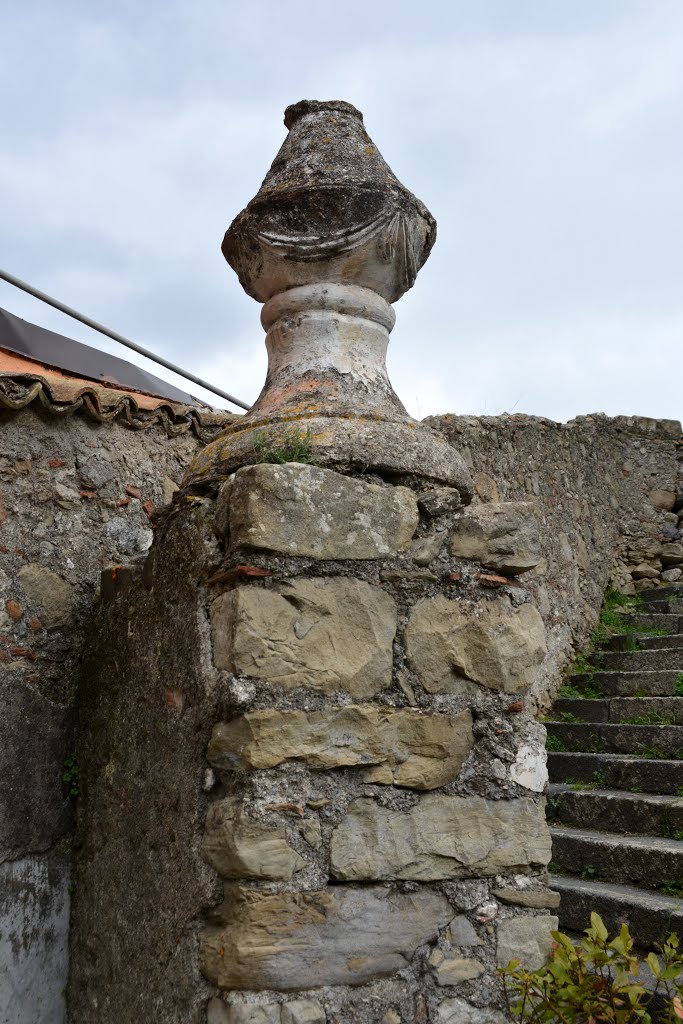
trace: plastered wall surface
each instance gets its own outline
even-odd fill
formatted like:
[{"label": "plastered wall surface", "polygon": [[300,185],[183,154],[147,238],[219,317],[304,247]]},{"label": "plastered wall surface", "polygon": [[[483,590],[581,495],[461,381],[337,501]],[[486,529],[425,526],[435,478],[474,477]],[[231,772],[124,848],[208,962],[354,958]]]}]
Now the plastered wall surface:
[{"label": "plastered wall surface", "polygon": [[60,419],[28,408],[20,412],[0,412],[0,778],[0,1020],[4,1024],[59,1024],[64,1018],[64,995],[68,964],[67,950],[73,796],[79,780],[65,760],[74,753],[76,716],[75,701],[84,627],[98,590],[101,568],[143,557],[152,539],[150,514],[169,500],[186,464],[200,443],[191,433],[169,439],[160,428],[137,432],[115,423],[97,425],[72,414]]}]

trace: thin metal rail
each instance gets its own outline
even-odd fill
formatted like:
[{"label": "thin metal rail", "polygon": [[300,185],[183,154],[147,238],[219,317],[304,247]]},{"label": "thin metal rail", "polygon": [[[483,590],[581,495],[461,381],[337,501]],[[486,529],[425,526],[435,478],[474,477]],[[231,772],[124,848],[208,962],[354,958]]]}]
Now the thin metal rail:
[{"label": "thin metal rail", "polygon": [[155,362],[239,407],[248,411],[250,406],[226,392],[146,349],[115,331],[111,330],[103,325],[34,287],[6,271],[0,269],[0,278],[91,328],[147,358]]}]

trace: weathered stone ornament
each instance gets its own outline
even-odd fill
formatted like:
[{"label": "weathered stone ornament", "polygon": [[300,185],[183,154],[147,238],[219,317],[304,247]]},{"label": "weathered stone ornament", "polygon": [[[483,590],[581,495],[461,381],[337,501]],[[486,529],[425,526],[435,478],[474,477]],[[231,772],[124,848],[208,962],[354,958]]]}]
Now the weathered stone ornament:
[{"label": "weathered stone ornament", "polygon": [[187,486],[210,488],[239,467],[255,461],[254,430],[261,432],[261,442],[276,445],[295,431],[309,436],[319,463],[341,469],[368,468],[391,473],[412,473],[457,487],[466,503],[471,496],[471,481],[462,459],[439,435],[411,419],[392,388],[386,371],[386,350],[395,319],[391,305],[412,286],[434,243],[437,228],[430,212],[395,177],[364,129],[362,113],[344,101],[303,101],[287,108],[284,119],[289,132],[259,192],[227,230],[221,250],[248,294],[264,304],[260,320],[265,328],[269,363],[266,383],[253,408],[196,457],[186,477]]}]

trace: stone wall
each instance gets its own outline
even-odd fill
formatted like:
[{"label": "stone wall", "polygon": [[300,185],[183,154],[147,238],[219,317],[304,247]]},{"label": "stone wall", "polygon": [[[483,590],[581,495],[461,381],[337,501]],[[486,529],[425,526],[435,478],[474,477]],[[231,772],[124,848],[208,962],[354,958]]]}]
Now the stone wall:
[{"label": "stone wall", "polygon": [[537,566],[522,577],[545,621],[549,654],[532,690],[539,704],[546,707],[560,683],[562,670],[578,650],[585,646],[596,623],[604,592],[609,585],[627,594],[672,581],[683,575],[683,442],[680,423],[636,417],[609,418],[598,414],[561,424],[545,419],[520,415],[489,417],[440,416],[425,421],[440,430],[465,458],[473,474],[476,492],[475,504],[526,501],[534,508],[540,529],[543,558]]},{"label": "stone wall", "polygon": [[547,950],[557,896],[545,886],[550,846],[544,815],[543,733],[524,703],[545,654],[544,623],[516,575],[541,558],[534,518],[523,503],[505,507],[508,552],[491,569],[456,550],[463,539],[460,496],[455,488],[393,485],[375,475],[350,476],[309,465],[243,467],[212,497],[180,494],[164,518],[142,572],[121,577],[100,614],[88,643],[81,698],[79,757],[84,773],[79,822],[69,1003],[74,1024],[140,1020],[223,1024],[441,1024],[503,1020],[496,966],[517,953],[538,964]]},{"label": "stone wall", "polygon": [[170,438],[158,426],[146,431],[129,430],[115,422],[97,424],[75,415],[56,416],[31,406],[19,412],[0,412],[0,776],[0,1021],[4,1024],[58,1024],[63,1018],[66,975],[73,792],[78,788],[77,763],[65,760],[74,752],[75,700],[85,624],[97,594],[101,569],[143,556],[152,541],[150,515],[170,499],[186,465],[202,441],[190,433]]}]

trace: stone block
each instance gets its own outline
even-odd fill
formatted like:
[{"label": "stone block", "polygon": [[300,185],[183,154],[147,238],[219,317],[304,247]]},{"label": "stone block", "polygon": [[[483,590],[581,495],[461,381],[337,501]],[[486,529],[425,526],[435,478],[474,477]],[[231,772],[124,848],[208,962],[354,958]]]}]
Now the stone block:
[{"label": "stone block", "polygon": [[453,512],[462,507],[461,495],[457,489],[448,487],[435,487],[421,491],[418,497],[418,505],[421,511],[434,518]]},{"label": "stone block", "polygon": [[251,465],[237,471],[230,490],[228,512],[229,537],[231,549],[243,545],[288,555],[328,559],[374,559],[392,556],[409,545],[419,519],[416,496],[406,487],[380,486],[315,466],[290,463],[283,465]]},{"label": "stone block", "polygon": [[439,986],[457,985],[463,982],[474,980],[486,972],[482,963],[474,959],[469,959],[452,956],[447,956],[439,949],[435,949],[431,955],[429,962],[436,981]]},{"label": "stone block", "polygon": [[661,551],[661,560],[664,565],[668,567],[678,565],[683,562],[683,543],[672,542],[663,545]]},{"label": "stone block", "polygon": [[430,693],[465,695],[476,691],[476,683],[507,693],[518,693],[528,690],[546,653],[544,623],[537,609],[528,603],[514,608],[508,597],[502,596],[480,602],[475,606],[438,596],[419,601],[411,611],[406,629],[406,648],[410,663],[425,689]]},{"label": "stone block", "polygon": [[230,798],[209,804],[201,853],[210,865],[225,878],[236,879],[262,879],[288,881],[293,873],[305,867],[306,863],[287,842],[284,829],[263,825],[244,814],[239,799]]},{"label": "stone block", "polygon": [[514,761],[510,767],[510,777],[513,782],[531,791],[540,793],[544,791],[548,781],[547,756],[545,748],[541,746],[536,747],[529,744],[524,744],[518,750]]},{"label": "stone block", "polygon": [[288,760],[301,760],[314,770],[347,767],[366,767],[366,781],[426,790],[441,787],[456,778],[474,743],[471,714],[468,710],[455,714],[424,714],[416,710],[382,708],[365,704],[312,712],[267,710],[248,713],[214,728],[208,750],[208,759],[218,770],[270,769]]},{"label": "stone block", "polygon": [[71,618],[73,602],[73,589],[72,585],[52,571],[39,564],[29,563],[18,572],[18,579],[26,595],[38,609],[42,625],[48,630],[67,625]]},{"label": "stone block", "polygon": [[410,811],[398,811],[382,807],[371,798],[361,798],[352,802],[345,817],[333,832],[331,844],[331,876],[337,880],[350,881],[399,879],[420,881],[487,876],[511,872],[522,872],[547,865],[551,856],[551,842],[542,804],[526,799],[492,801],[472,796],[464,797],[433,794],[423,797]]},{"label": "stone block", "polygon": [[475,1007],[460,998],[452,998],[442,1002],[438,1008],[437,1024],[507,1024],[509,1018],[497,1009]]},{"label": "stone block", "polygon": [[322,1005],[316,1001],[307,999],[303,999],[283,1004],[282,1009],[281,1024],[326,1024],[326,1014]]},{"label": "stone block", "polygon": [[532,909],[557,909],[560,904],[560,893],[547,889],[519,889],[511,888],[493,889],[493,894],[498,899],[507,904],[525,907]]},{"label": "stone block", "polygon": [[393,639],[397,628],[397,613],[395,600],[379,588],[351,578],[298,579],[269,589],[253,586],[243,586],[223,594],[213,602],[211,613],[216,668],[264,680],[285,688],[305,687],[328,694],[340,691],[360,698],[373,696],[391,683]]},{"label": "stone block", "polygon": [[465,915],[459,915],[452,920],[449,927],[450,940],[453,946],[466,947],[476,945],[480,945],[482,941],[473,926]]},{"label": "stone block", "polygon": [[268,1004],[253,1004],[231,1005],[226,1007],[227,1015],[223,1018],[217,1018],[216,1024],[281,1024],[281,1006],[275,1002]]},{"label": "stone block", "polygon": [[550,931],[557,930],[559,922],[557,917],[549,915],[517,917],[500,921],[497,926],[497,964],[503,968],[513,959],[520,959],[524,967],[530,970],[538,969],[547,962],[553,940]]},{"label": "stone block", "polygon": [[457,557],[474,560],[482,565],[510,575],[515,575],[532,569],[540,562],[541,554],[539,530],[533,506],[525,502],[492,502],[469,507],[457,517],[450,540],[451,554]]},{"label": "stone block", "polygon": [[359,985],[394,973],[407,966],[417,947],[434,940],[440,930],[452,916],[452,908],[444,897],[430,890],[407,894],[382,887],[347,888],[337,887],[317,892],[276,893],[240,888],[228,890],[224,904],[212,912],[220,924],[206,929],[200,937],[200,968],[207,979],[220,988],[287,991],[331,985]]}]

